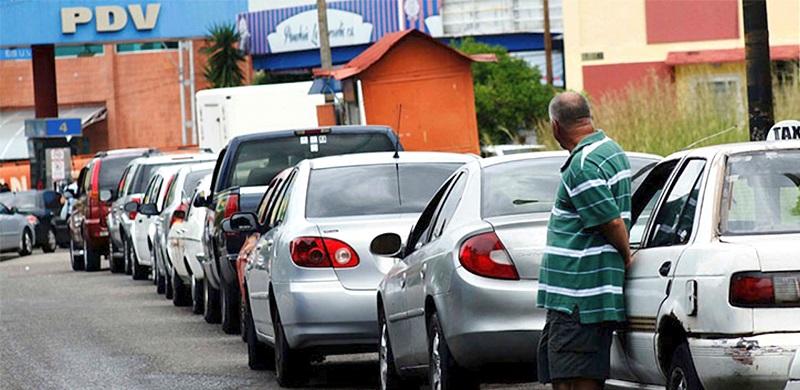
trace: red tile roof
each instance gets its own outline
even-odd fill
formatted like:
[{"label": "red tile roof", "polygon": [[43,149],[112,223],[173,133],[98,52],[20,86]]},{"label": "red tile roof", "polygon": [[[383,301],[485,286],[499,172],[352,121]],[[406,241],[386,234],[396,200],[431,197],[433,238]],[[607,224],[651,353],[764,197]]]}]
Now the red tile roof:
[{"label": "red tile roof", "polygon": [[[735,49],[707,50],[678,52],[670,52],[665,61],[667,65],[682,65],[691,64],[714,63],[739,62],[745,60],[745,53],[744,48],[737,48]],[[770,49],[770,56],[771,60],[783,60],[800,59],[800,45],[787,45],[783,46],[772,46]]]},{"label": "red tile roof", "polygon": [[452,48],[432,37],[416,29],[408,29],[387,34],[373,44],[342,67],[327,71],[320,69],[313,69],[314,76],[331,76],[338,80],[342,80],[356,75],[364,71],[377,62],[402,40],[410,36],[415,36],[429,41],[432,43],[448,49],[468,61],[485,62],[497,62],[495,54],[481,54],[470,56]]}]

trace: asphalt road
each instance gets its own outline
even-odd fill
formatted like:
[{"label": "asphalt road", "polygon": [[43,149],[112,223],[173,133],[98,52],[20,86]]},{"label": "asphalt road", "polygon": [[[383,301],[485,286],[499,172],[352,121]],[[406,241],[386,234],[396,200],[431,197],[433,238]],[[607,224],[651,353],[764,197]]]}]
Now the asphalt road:
[{"label": "asphalt road", "polygon": [[[91,273],[71,271],[67,252],[60,251],[46,256],[37,249],[34,255],[22,258],[6,254],[0,256],[0,389],[65,389],[114,388],[137,389],[279,389],[271,371],[251,371],[247,366],[246,346],[238,336],[225,335],[218,325],[207,324],[187,308],[177,308],[156,292],[150,281],[132,281],[130,277],[103,271]],[[308,389],[373,389],[378,386],[376,354],[366,354],[331,358],[315,366]],[[483,386],[492,389],[546,389],[532,384]]]}]

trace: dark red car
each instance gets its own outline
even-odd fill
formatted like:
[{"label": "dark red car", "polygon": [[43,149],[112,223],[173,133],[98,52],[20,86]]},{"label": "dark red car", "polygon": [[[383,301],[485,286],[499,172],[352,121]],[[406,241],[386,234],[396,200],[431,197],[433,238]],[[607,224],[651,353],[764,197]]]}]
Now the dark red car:
[{"label": "dark red car", "polygon": [[96,154],[81,171],[77,182],[78,188],[76,196],[76,201],[71,212],[68,223],[70,231],[70,259],[73,270],[80,270],[95,271],[100,269],[101,256],[108,256],[108,246],[109,233],[107,225],[107,218],[112,202],[116,196],[116,188],[123,172],[129,162],[136,158],[158,154],[156,149],[121,149]]}]

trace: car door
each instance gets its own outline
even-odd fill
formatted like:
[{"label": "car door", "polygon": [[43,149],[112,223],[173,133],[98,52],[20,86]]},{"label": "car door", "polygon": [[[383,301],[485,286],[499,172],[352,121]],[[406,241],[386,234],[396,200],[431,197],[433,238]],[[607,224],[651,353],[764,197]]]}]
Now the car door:
[{"label": "car door", "polygon": [[[668,163],[655,168],[642,185],[643,192],[636,192],[634,210],[635,226],[641,223],[648,206],[657,202],[646,223],[645,234],[639,249],[634,252],[632,266],[627,270],[625,287],[626,305],[629,326],[624,335],[623,347],[631,372],[641,383],[664,384],[664,378],[661,372],[656,351],[656,331],[659,309],[669,293],[676,265],[688,242],[691,232],[681,228],[686,218],[694,220],[694,207],[697,203],[696,192],[705,169],[705,159],[689,159],[681,162],[675,171]],[[669,171],[674,171],[668,185],[664,186],[663,178]],[[638,231],[632,230],[632,239],[638,238]],[[664,194],[660,193],[664,187],[668,189]]]},{"label": "car door", "polygon": [[[403,367],[413,366],[415,362],[414,356],[419,353],[415,348],[421,344],[427,345],[426,331],[419,334],[413,333],[411,325],[412,316],[421,316],[416,312],[412,312],[412,307],[420,306],[411,303],[408,291],[408,278],[412,267],[428,258],[430,250],[426,246],[433,228],[433,222],[445,195],[452,185],[453,177],[451,176],[434,195],[431,200],[421,214],[406,243],[404,258],[386,275],[389,275],[384,288],[384,296],[391,340],[403,340],[392,344],[393,353],[398,366]],[[422,316],[424,321],[424,301]]]},{"label": "car door", "polygon": [[16,241],[14,240],[15,230],[15,222],[12,220],[9,208],[2,204],[0,204],[0,250],[4,250],[14,247]]},{"label": "car door", "polygon": [[[452,261],[452,254],[453,248],[440,240],[448,223],[452,218],[461,199],[466,184],[467,174],[462,171],[454,176],[440,203],[430,226],[427,241],[420,250],[420,254],[413,263],[409,263],[406,276],[405,295],[407,299],[409,333],[412,335],[427,334],[427,324],[425,316],[426,284],[426,274],[431,262],[446,261]],[[412,351],[412,363],[416,365],[426,363],[428,359],[427,338],[416,337],[410,340]]]},{"label": "car door", "polygon": [[245,270],[246,274],[248,291],[250,298],[253,320],[259,333],[273,337],[274,331],[270,314],[269,285],[271,281],[271,266],[277,254],[277,241],[285,210],[285,204],[297,171],[293,171],[285,180],[275,184],[275,190],[267,201],[267,205],[262,217],[267,229],[258,241],[254,260],[248,263]]},{"label": "car door", "polygon": [[[143,264],[147,265],[151,264],[150,252],[148,246],[148,231],[152,217],[141,213],[137,213],[134,223],[134,244],[138,258]],[[160,175],[154,175],[149,184],[143,197],[142,204],[152,204],[156,203],[163,179]]]}]

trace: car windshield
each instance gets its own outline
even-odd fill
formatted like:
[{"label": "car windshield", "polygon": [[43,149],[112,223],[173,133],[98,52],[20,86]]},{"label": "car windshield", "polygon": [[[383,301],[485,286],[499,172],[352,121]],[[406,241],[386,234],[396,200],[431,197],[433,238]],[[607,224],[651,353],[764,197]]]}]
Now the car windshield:
[{"label": "car windshield", "polygon": [[306,209],[306,217],[313,218],[387,214],[416,213],[421,212],[435,192],[452,172],[462,165],[457,163],[409,163],[407,164],[387,164],[316,169],[311,172],[308,189]]},{"label": "car windshield", "polygon": [[323,135],[305,136],[297,136],[293,135],[281,138],[275,138],[246,142],[239,147],[233,164],[234,168],[231,173],[229,186],[258,186],[267,185],[272,178],[284,169],[294,165],[305,159],[344,154],[387,151],[394,151],[394,146],[390,138],[384,132],[368,132],[357,134],[341,134],[331,133]]},{"label": "car windshield", "polygon": [[547,212],[551,210],[560,180],[560,168],[566,157],[559,156],[557,157],[536,158],[509,162],[492,165],[483,169],[482,178],[482,214],[485,218],[530,213]]},{"label": "car windshield", "polygon": [[763,151],[729,156],[722,201],[722,212],[721,229],[724,234],[759,234],[800,232],[800,149],[789,151]]},{"label": "car windshield", "polygon": [[99,190],[116,190],[117,188],[123,172],[128,163],[139,156],[134,155],[134,156],[107,158],[103,159],[100,167],[99,182]]}]

